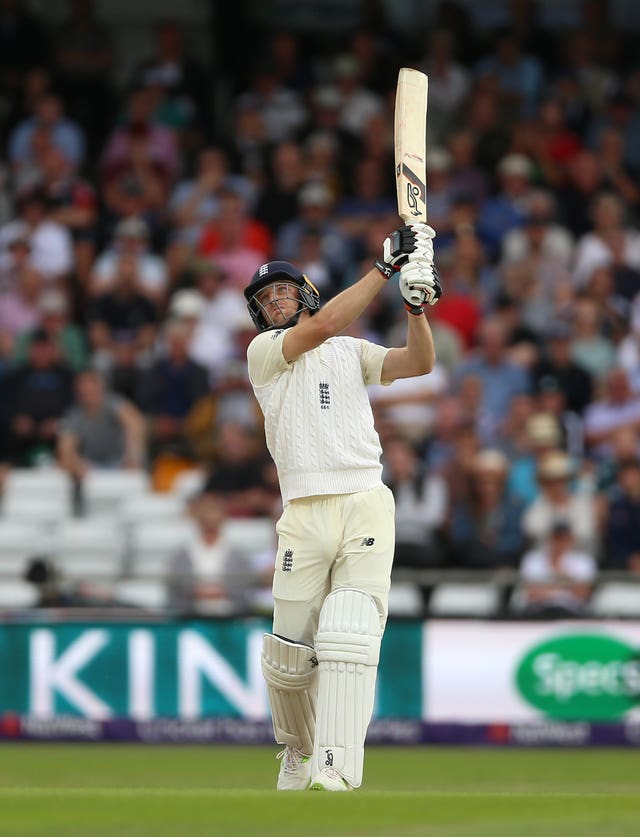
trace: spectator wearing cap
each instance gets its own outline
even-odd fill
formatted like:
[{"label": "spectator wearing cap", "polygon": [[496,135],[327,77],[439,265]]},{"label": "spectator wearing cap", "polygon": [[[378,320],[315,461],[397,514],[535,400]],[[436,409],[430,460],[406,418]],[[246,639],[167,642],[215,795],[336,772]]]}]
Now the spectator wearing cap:
[{"label": "spectator wearing cap", "polygon": [[558,618],[587,615],[588,605],[597,573],[597,565],[592,554],[576,545],[572,526],[564,520],[553,521],[548,535],[540,546],[524,553],[519,570],[519,586],[513,602],[514,609],[519,613],[540,618]]},{"label": "spectator wearing cap", "polygon": [[3,391],[9,406],[10,443],[9,448],[13,464],[20,466],[27,466],[34,463],[41,455],[50,456],[55,448],[60,418],[71,403],[73,374],[69,366],[60,361],[58,350],[55,343],[47,332],[39,330],[33,334],[26,360],[6,376],[3,382]]},{"label": "spectator wearing cap", "polygon": [[246,283],[246,277],[251,275],[264,262],[269,258],[272,248],[272,239],[267,227],[253,218],[250,214],[246,200],[237,191],[225,190],[220,193],[219,211],[214,219],[204,226],[197,247],[198,257],[214,259],[220,267],[224,270],[227,282],[238,289],[243,288]]},{"label": "spectator wearing cap", "polygon": [[16,195],[17,218],[0,228],[0,268],[6,268],[11,262],[10,248],[16,240],[26,240],[30,248],[29,260],[35,269],[39,271],[46,282],[64,281],[72,270],[74,265],[72,238],[67,228],[50,218],[48,198],[40,187],[31,187]]},{"label": "spectator wearing cap", "polygon": [[299,193],[299,215],[281,228],[276,239],[275,250],[277,258],[294,263],[298,262],[302,248],[304,237],[310,230],[320,236],[322,255],[330,270],[338,275],[344,275],[351,261],[352,255],[348,240],[333,217],[333,199],[327,187],[319,183],[307,183]]},{"label": "spectator wearing cap", "polygon": [[601,519],[603,523],[603,538],[604,544],[602,568],[607,570],[640,572],[640,460],[634,456],[620,461],[614,484],[602,497]]},{"label": "spectator wearing cap", "polygon": [[139,284],[139,291],[155,303],[163,302],[168,288],[168,274],[166,265],[163,259],[151,252],[148,225],[142,217],[133,216],[122,220],[116,225],[113,242],[97,258],[92,269],[90,283],[90,291],[92,295],[99,295],[113,289],[116,282],[120,261],[123,256],[131,257],[134,262]]},{"label": "spectator wearing cap", "polygon": [[593,382],[589,372],[572,358],[572,344],[573,330],[570,324],[564,320],[558,319],[551,321],[545,331],[542,356],[534,369],[535,386],[539,389],[544,379],[551,379],[557,382],[564,394],[567,409],[581,416],[592,400]]},{"label": "spectator wearing cap", "polygon": [[[67,295],[59,289],[44,290],[38,301],[38,328],[46,332],[56,344],[61,358],[76,372],[86,366],[88,357],[86,341],[84,331],[70,320],[70,307]],[[26,359],[35,331],[29,330],[19,335],[15,343],[14,358],[17,363],[22,363]]]},{"label": "spectator wearing cap", "polygon": [[503,239],[511,230],[522,227],[526,218],[526,207],[531,189],[532,164],[528,157],[521,154],[511,153],[502,158],[497,167],[497,175],[498,181],[496,194],[488,198],[480,209],[478,220],[478,233],[488,246],[492,259],[498,259]]},{"label": "spectator wearing cap", "polygon": [[616,367],[602,383],[602,394],[585,411],[585,434],[587,446],[590,454],[599,460],[605,459],[611,455],[611,447],[614,435],[619,431],[627,428],[637,431],[640,427],[640,396],[632,392],[627,371]]},{"label": "spectator wearing cap", "polygon": [[512,460],[508,484],[509,493],[519,498],[523,503],[527,505],[534,501],[539,492],[538,475],[538,468],[540,460],[548,453],[562,448],[562,436],[559,424],[555,416],[549,413],[535,412],[527,419],[525,428],[524,449]]},{"label": "spectator wearing cap", "polygon": [[91,469],[142,468],[146,463],[145,419],[130,402],[110,392],[99,372],[90,368],[81,372],[75,377],[73,402],[62,418],[57,445],[58,458],[61,465],[80,483]]},{"label": "spectator wearing cap", "polygon": [[369,117],[383,110],[383,99],[362,84],[361,71],[357,58],[353,55],[344,53],[335,58],[332,69],[333,80],[341,101],[339,125],[358,139],[363,137]]},{"label": "spectator wearing cap", "polygon": [[575,464],[564,451],[556,450],[545,453],[538,462],[537,475],[540,490],[535,500],[526,507],[522,522],[523,532],[534,546],[539,546],[544,543],[556,521],[561,519],[570,525],[576,543],[580,549],[595,555],[598,544],[596,505],[593,492],[579,489],[574,480],[577,475]]},{"label": "spectator wearing cap", "polygon": [[472,569],[492,569],[515,565],[524,546],[521,524],[523,504],[506,490],[510,462],[503,453],[495,449],[484,448],[475,454],[470,465],[465,493],[450,508],[450,521],[448,532],[453,561],[456,565]]}]

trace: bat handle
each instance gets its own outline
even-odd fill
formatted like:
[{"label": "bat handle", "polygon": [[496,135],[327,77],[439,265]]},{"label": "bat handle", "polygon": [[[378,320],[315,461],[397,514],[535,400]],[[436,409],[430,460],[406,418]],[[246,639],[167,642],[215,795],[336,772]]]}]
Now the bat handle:
[{"label": "bat handle", "polygon": [[421,306],[424,302],[424,296],[423,292],[415,290],[410,293],[411,304],[415,306]]}]

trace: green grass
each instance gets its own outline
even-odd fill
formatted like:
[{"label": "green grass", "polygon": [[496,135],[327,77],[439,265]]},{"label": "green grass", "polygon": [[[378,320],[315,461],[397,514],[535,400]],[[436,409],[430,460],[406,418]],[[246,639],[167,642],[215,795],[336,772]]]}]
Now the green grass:
[{"label": "green grass", "polygon": [[640,800],[637,752],[622,750],[496,750],[437,748],[367,748],[364,788],[352,794],[295,793],[277,795],[273,790],[277,767],[274,748],[180,747],[114,745],[4,744],[0,746],[0,835],[40,835],[48,837],[135,837],[268,835],[388,837],[416,835],[431,837],[556,837],[634,837],[640,833]]}]

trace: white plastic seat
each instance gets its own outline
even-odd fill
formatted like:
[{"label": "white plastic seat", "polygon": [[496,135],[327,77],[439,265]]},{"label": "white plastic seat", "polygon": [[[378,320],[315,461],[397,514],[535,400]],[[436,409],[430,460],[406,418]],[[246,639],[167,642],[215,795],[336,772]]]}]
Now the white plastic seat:
[{"label": "white plastic seat", "polygon": [[227,518],[223,525],[223,535],[226,542],[232,549],[248,556],[255,556],[268,551],[274,551],[276,543],[275,526],[274,521],[270,518],[265,517],[261,518]]},{"label": "white plastic seat", "polygon": [[594,616],[605,617],[640,617],[640,583],[632,581],[627,582],[621,581],[610,581],[603,583],[595,590],[591,600],[590,611]]},{"label": "white plastic seat", "polygon": [[5,579],[0,581],[0,610],[14,610],[31,608],[37,605],[39,597],[39,593],[36,587],[32,584],[21,579]]},{"label": "white plastic seat", "polygon": [[181,548],[190,543],[195,531],[195,524],[189,518],[182,518],[174,521],[144,521],[132,525],[130,539],[130,570],[132,575],[140,577],[165,577],[169,570],[171,559]]},{"label": "white plastic seat", "polygon": [[165,608],[168,603],[168,591],[164,580],[148,578],[128,578],[118,580],[114,586],[114,598],[120,604],[146,609],[157,610]]},{"label": "white plastic seat", "polygon": [[40,496],[12,495],[5,498],[3,505],[3,515],[5,519],[39,524],[51,527],[64,519],[71,517],[72,513],[71,505],[64,494],[51,493],[48,497]]},{"label": "white plastic seat", "polygon": [[50,545],[50,539],[46,528],[32,521],[7,519],[0,519],[0,576],[21,576],[25,572],[29,559],[37,555],[46,553]]},{"label": "white plastic seat", "polygon": [[59,496],[63,495],[71,508],[73,497],[73,480],[67,472],[60,468],[54,466],[42,468],[17,468],[9,471],[4,484],[4,495],[5,501],[9,498],[27,497],[32,499],[41,498],[47,498],[53,495]]},{"label": "white plastic seat", "polygon": [[483,583],[443,582],[434,589],[429,602],[429,612],[431,616],[465,616],[488,617],[496,614],[499,604],[500,592],[498,587],[490,583]]},{"label": "white plastic seat", "polygon": [[182,517],[185,505],[181,498],[170,494],[150,492],[142,495],[133,497],[128,500],[121,512],[123,520],[128,524],[134,524],[141,521],[164,520]]},{"label": "white plastic seat", "polygon": [[55,532],[52,541],[53,552],[56,566],[63,577],[77,579],[112,579],[120,575],[123,570],[124,551],[125,543],[122,529],[117,519],[98,517],[85,517],[64,521]]},{"label": "white plastic seat", "polygon": [[82,493],[85,515],[112,514],[119,514],[132,499],[148,493],[150,489],[150,478],[145,470],[101,470],[97,469],[89,472],[83,481],[82,488]]},{"label": "white plastic seat", "polygon": [[419,617],[423,615],[424,606],[422,594],[418,586],[410,582],[396,582],[392,581],[389,593],[388,606],[388,610],[389,616]]}]

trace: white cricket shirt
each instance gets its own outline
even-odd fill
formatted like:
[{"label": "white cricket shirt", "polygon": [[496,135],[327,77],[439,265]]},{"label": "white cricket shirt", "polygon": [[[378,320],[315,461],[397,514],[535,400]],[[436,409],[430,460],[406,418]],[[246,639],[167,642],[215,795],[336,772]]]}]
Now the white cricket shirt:
[{"label": "white cricket shirt", "polygon": [[305,353],[289,364],[281,352],[285,330],[262,332],[254,338],[247,350],[249,378],[265,418],[265,432],[267,445],[277,467],[283,503],[300,497],[331,494],[346,494],[367,490],[382,484],[381,448],[366,388],[370,384],[381,384],[381,370],[388,349],[361,339],[343,336],[328,339],[320,347]]}]

